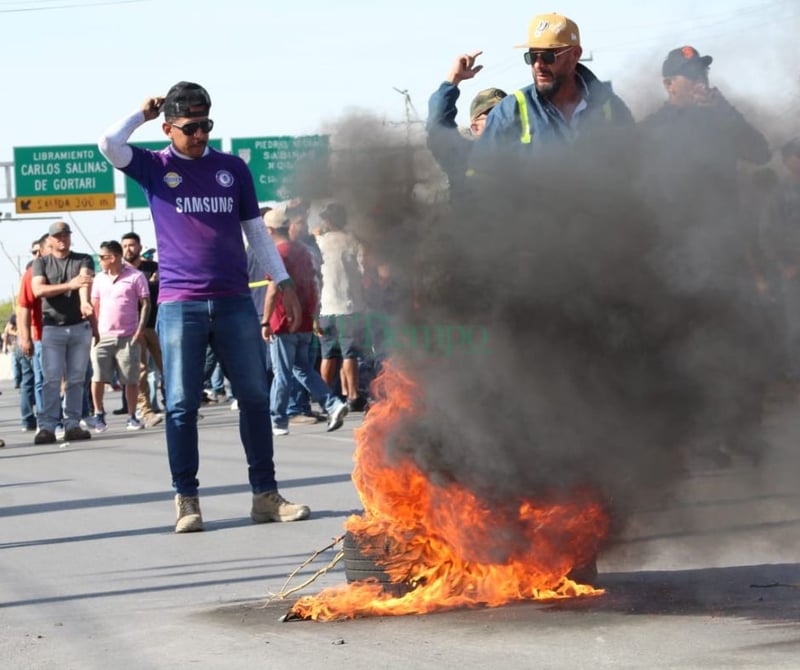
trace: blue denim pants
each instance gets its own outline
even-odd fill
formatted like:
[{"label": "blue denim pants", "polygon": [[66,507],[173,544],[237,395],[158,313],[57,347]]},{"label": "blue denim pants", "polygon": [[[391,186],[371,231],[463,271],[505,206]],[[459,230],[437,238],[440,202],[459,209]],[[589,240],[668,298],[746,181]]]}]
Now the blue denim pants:
[{"label": "blue denim pants", "polygon": [[[309,415],[312,411],[310,395],[306,388],[304,387],[293,377],[291,383],[291,388],[287,412],[289,417],[300,415]],[[312,337],[309,348],[309,357],[312,367],[318,370],[317,360],[319,357],[320,346],[318,337],[312,334]]]},{"label": "blue denim pants", "polygon": [[239,403],[239,434],[247,457],[249,480],[253,494],[277,489],[274,470],[272,438],[269,413],[269,389],[265,375],[264,348],[257,316],[250,294],[208,300],[166,302],[159,305],[156,327],[162,351],[164,380],[166,393],[166,433],[169,463],[174,488],[180,495],[197,496],[199,460],[197,416],[203,387],[206,347],[210,344],[216,355]]},{"label": "blue denim pants", "polygon": [[66,430],[77,427],[82,416],[84,388],[89,362],[92,334],[90,323],[84,322],[67,326],[44,326],[42,336],[43,404],[39,418],[39,427],[53,431],[61,419],[61,386],[62,376],[66,381],[63,408],[63,423]]},{"label": "blue denim pants", "polygon": [[19,347],[16,347],[14,355],[19,357],[19,362],[21,373],[20,390],[20,411],[22,424],[23,428],[31,429],[35,429],[37,424],[34,408],[36,406],[35,389],[35,379],[33,363],[33,357],[28,357],[24,355]]},{"label": "blue denim pants", "polygon": [[286,428],[288,424],[288,407],[292,385],[292,379],[296,379],[309,393],[312,399],[320,403],[328,413],[332,412],[341,401],[336,397],[314,368],[309,355],[312,333],[277,334],[273,336],[270,348],[274,375],[271,391],[271,415],[273,427]]},{"label": "blue denim pants", "polygon": [[34,353],[32,359],[32,365],[34,373],[34,386],[35,404],[38,412],[41,413],[44,405],[43,400],[43,383],[42,352],[41,341],[34,341]]}]

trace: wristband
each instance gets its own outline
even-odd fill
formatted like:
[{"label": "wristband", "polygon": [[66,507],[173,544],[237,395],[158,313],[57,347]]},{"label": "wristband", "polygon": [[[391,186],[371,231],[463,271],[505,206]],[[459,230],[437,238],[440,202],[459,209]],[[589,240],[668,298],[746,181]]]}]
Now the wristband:
[{"label": "wristband", "polygon": [[260,324],[262,328],[263,327],[269,327],[270,325],[271,324],[267,321],[268,322],[263,322]]}]

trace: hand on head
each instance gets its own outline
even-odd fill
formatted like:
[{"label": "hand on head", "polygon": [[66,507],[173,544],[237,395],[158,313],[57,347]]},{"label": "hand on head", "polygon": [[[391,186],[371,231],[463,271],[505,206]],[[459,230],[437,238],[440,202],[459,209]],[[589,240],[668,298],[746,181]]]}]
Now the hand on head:
[{"label": "hand on head", "polygon": [[142,110],[146,121],[152,120],[158,117],[165,98],[162,96],[154,96],[146,99],[142,106]]}]

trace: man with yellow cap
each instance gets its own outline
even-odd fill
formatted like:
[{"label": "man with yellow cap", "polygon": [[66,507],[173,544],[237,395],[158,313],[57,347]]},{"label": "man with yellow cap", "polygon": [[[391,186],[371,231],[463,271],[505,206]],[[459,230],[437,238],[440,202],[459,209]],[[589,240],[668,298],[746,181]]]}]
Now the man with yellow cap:
[{"label": "man with yellow cap", "polygon": [[588,131],[598,127],[632,127],[634,123],[632,115],[623,101],[613,93],[609,84],[601,82],[591,71],[579,62],[582,52],[578,26],[569,18],[554,13],[538,15],[530,23],[527,42],[516,47],[525,49],[524,59],[531,69],[533,83],[502,100],[494,109],[478,142],[481,149],[498,145],[520,145],[525,148],[553,142],[573,142]]}]

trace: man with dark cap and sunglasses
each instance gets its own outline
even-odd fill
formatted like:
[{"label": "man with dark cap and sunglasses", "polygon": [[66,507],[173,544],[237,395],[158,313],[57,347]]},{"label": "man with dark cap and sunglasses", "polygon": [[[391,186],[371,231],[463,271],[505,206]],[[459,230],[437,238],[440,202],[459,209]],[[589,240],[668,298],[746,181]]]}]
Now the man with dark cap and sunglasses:
[{"label": "man with dark cap and sunglasses", "polygon": [[458,56],[447,76],[438,89],[431,95],[428,105],[429,111],[427,123],[427,144],[437,162],[448,177],[451,195],[462,191],[469,163],[469,155],[475,140],[483,133],[489,113],[507,94],[499,88],[490,88],[479,91],[472,101],[470,107],[470,138],[463,135],[456,124],[457,108],[456,104],[460,94],[459,84],[463,81],[471,79],[482,70],[483,65],[476,65],[476,60],[483,52],[478,51]]},{"label": "man with dark cap and sunglasses", "polygon": [[682,373],[688,389],[687,400],[697,412],[703,432],[696,443],[709,445],[703,453],[720,464],[728,463],[735,452],[753,460],[760,458],[764,445],[760,429],[763,394],[769,372],[767,317],[759,301],[752,261],[758,240],[757,221],[745,219],[741,205],[739,160],[761,165],[771,159],[768,141],[709,82],[709,67],[714,59],[687,45],[670,50],[661,67],[667,102],[639,124],[640,171],[639,184],[658,230],[660,251],[653,260],[685,311],[680,317],[693,340],[684,346],[695,347],[698,340],[712,342]]},{"label": "man with dark cap and sunglasses", "polygon": [[712,162],[724,173],[726,181],[734,179],[738,159],[761,165],[770,160],[768,141],[723,96],[717,88],[709,85],[709,67],[713,61],[712,56],[701,56],[693,46],[683,46],[670,51],[662,65],[662,78],[667,97],[665,104],[641,123],[640,132],[647,142],[658,144],[659,154],[678,159],[681,155],[683,160],[675,160],[673,167],[676,172],[683,172],[686,165]]},{"label": "man with dark cap and sunglasses", "polygon": [[[641,184],[650,204],[659,212],[660,218],[668,220],[666,232],[671,233],[703,226],[715,226],[715,241],[754,239],[755,227],[745,232],[737,225],[739,188],[738,161],[745,161],[756,164],[763,164],[770,160],[771,155],[768,143],[763,134],[749,123],[723,96],[718,89],[709,85],[709,67],[713,61],[711,56],[701,56],[693,46],[683,46],[670,51],[663,62],[662,75],[667,100],[663,106],[640,123],[638,129],[641,153]],[[728,251],[732,248],[726,243],[716,248]]]},{"label": "man with dark cap and sunglasses", "polygon": [[[309,518],[309,507],[288,502],[279,494],[275,477],[267,379],[263,373],[265,352],[255,309],[248,288],[247,261],[242,229],[259,262],[280,288],[290,329],[300,326],[301,309],[289,275],[262,222],[252,177],[243,159],[217,151],[207,145],[214,123],[209,117],[211,101],[207,91],[199,84],[182,81],[172,87],[166,95],[147,98],[141,108],[107,130],[99,141],[100,149],[113,165],[138,182],[145,190],[153,217],[159,253],[160,282],[157,327],[162,352],[166,391],[166,437],[177,511],[176,533],[204,530],[198,495],[197,473],[199,465],[197,417],[201,397],[206,346],[209,342],[217,355],[238,399],[240,432],[247,459],[252,498],[251,518],[254,522],[293,521]],[[128,137],[144,122],[157,119],[163,110],[162,130],[172,143],[161,151],[150,151],[128,144]]]},{"label": "man with dark cap and sunglasses", "polygon": [[482,155],[487,148],[499,146],[517,146],[526,152],[544,144],[573,142],[589,129],[608,126],[633,127],[633,117],[624,102],[612,92],[610,85],[602,82],[587,68],[579,62],[582,52],[578,26],[567,17],[555,13],[538,15],[530,22],[528,40],[516,48],[525,48],[524,60],[531,68],[533,83],[509,95],[496,106],[487,120],[486,126],[478,142],[478,153]]}]

